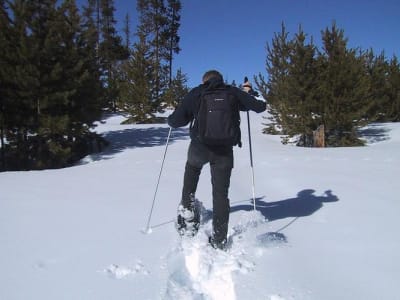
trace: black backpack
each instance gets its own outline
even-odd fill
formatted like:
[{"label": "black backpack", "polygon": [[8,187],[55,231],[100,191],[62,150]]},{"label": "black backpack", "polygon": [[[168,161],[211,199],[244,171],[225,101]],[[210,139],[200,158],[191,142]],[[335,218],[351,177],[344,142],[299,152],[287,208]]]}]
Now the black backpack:
[{"label": "black backpack", "polygon": [[195,118],[195,125],[197,128],[197,136],[200,142],[207,145],[214,146],[228,146],[241,145],[240,136],[240,124],[239,101],[229,91],[229,86],[222,88],[202,91],[200,96],[197,115]]}]

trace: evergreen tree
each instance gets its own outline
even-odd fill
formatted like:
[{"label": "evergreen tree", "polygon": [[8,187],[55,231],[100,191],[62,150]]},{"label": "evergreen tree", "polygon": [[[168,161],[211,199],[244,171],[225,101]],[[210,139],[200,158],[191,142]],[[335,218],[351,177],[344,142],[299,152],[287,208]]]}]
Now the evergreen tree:
[{"label": "evergreen tree", "polygon": [[12,87],[12,83],[8,79],[13,76],[13,71],[11,67],[12,65],[10,60],[11,52],[10,41],[12,33],[11,32],[11,21],[8,15],[6,6],[4,0],[0,0],[0,49],[3,49],[0,52],[0,118],[0,170],[4,170],[6,167],[6,145],[5,140],[6,136],[6,132],[9,126],[6,121],[7,110],[10,104],[10,97],[9,92]]},{"label": "evergreen tree", "polygon": [[151,89],[149,85],[151,74],[151,66],[148,58],[149,56],[149,48],[146,38],[143,34],[139,34],[139,41],[134,44],[134,48],[131,56],[128,61],[121,65],[120,78],[121,98],[121,102],[120,106],[122,110],[128,114],[128,123],[144,123],[151,122],[154,117],[153,110],[151,103],[149,100],[151,96]]},{"label": "evergreen tree", "polygon": [[267,109],[271,117],[268,119],[272,122],[264,129],[264,132],[273,133],[279,132],[283,134],[287,133],[283,117],[281,112],[285,110],[286,103],[289,101],[288,86],[288,75],[290,63],[290,57],[293,46],[291,41],[289,41],[288,36],[284,23],[281,23],[281,30],[279,33],[275,33],[272,41],[272,45],[267,44],[266,48],[267,52],[266,65],[266,70],[268,74],[268,80],[260,74],[255,79],[257,87],[264,99],[268,99],[268,105]]},{"label": "evergreen tree", "polygon": [[[325,127],[326,145],[333,146],[357,145],[362,144],[357,135],[357,129],[368,122],[368,112],[371,112],[371,82],[366,71],[366,55],[356,49],[348,49],[344,31],[339,29],[334,25],[322,32],[323,48],[322,53],[311,43],[305,44],[306,36],[301,28],[291,41],[283,23],[281,33],[275,34],[271,46],[267,45],[267,63],[268,81],[260,74],[256,80],[257,85],[262,94],[268,101],[272,123],[264,131],[272,133],[278,131],[286,136],[285,141],[289,137],[300,136],[299,145],[312,145],[313,132],[321,125]],[[376,94],[378,89],[373,88]]]},{"label": "evergreen tree", "polygon": [[400,122],[400,63],[395,55],[391,60],[388,67],[388,73],[387,77],[388,83],[388,108],[386,112],[386,116],[387,120],[395,122]]},{"label": "evergreen tree", "polygon": [[101,8],[101,16],[100,20],[101,26],[101,40],[99,46],[99,53],[104,81],[106,102],[112,111],[117,111],[116,100],[118,97],[118,87],[117,85],[118,77],[116,69],[119,62],[128,58],[129,52],[122,44],[122,40],[115,29],[116,21],[114,16],[115,8],[113,0],[100,0]]},{"label": "evergreen tree", "polygon": [[328,28],[322,33],[323,47],[324,52],[321,58],[323,68],[320,73],[321,97],[323,105],[322,112],[322,121],[325,126],[326,141],[328,146],[341,146],[362,144],[357,135],[357,129],[367,123],[364,117],[370,106],[369,89],[369,83],[364,71],[364,56],[356,56],[357,50],[347,48],[347,40],[344,36],[344,30],[337,28],[334,22],[329,30]]},{"label": "evergreen tree", "polygon": [[165,32],[164,31],[165,36],[165,40],[168,41],[166,56],[166,60],[168,61],[169,79],[169,85],[171,85],[173,79],[172,73],[173,57],[174,53],[178,54],[181,50],[179,46],[180,36],[179,38],[178,32],[180,25],[180,16],[181,4],[180,0],[168,0],[167,11],[166,10],[167,20],[167,26]]},{"label": "evergreen tree", "polygon": [[125,17],[124,27],[125,41],[125,47],[126,49],[130,49],[130,33],[130,19],[129,14],[126,14]]},{"label": "evergreen tree", "polygon": [[139,13],[139,24],[137,28],[137,35],[145,36],[150,46],[149,51],[149,58],[151,69],[151,75],[149,84],[152,88],[151,96],[150,100],[154,110],[158,110],[160,105],[163,100],[163,95],[167,90],[172,78],[172,67],[173,53],[179,53],[179,37],[177,33],[179,28],[179,23],[180,17],[179,12],[181,8],[180,1],[168,1],[167,6],[164,0],[154,0],[150,1],[144,0],[137,0],[137,10]]},{"label": "evergreen tree", "polygon": [[183,73],[181,69],[178,69],[176,75],[172,80],[169,88],[166,92],[163,97],[163,102],[165,107],[172,108],[174,108],[182,101],[185,96],[189,91],[189,89],[187,86],[187,82],[188,80],[186,74]]},{"label": "evergreen tree", "polygon": [[149,59],[151,63],[152,74],[151,79],[150,86],[152,86],[152,90],[151,99],[154,109],[156,109],[160,102],[160,98],[163,90],[166,86],[166,69],[162,63],[166,42],[164,33],[167,22],[165,11],[164,0],[154,0],[150,1],[144,0],[137,0],[137,7],[140,17],[140,24],[138,27],[138,34],[142,34],[148,38],[148,42],[151,47],[149,51],[150,54]]},{"label": "evergreen tree", "polygon": [[102,84],[100,59],[99,54],[99,44],[98,37],[99,33],[97,30],[97,11],[96,4],[97,0],[88,0],[88,5],[83,10],[83,14],[81,20],[81,32],[79,40],[79,48],[80,55],[83,59],[84,63],[84,68],[86,71],[84,79],[81,86],[80,95],[81,99],[85,99],[86,107],[85,112],[80,116],[84,119],[86,115],[88,124],[90,124],[95,120],[99,120],[101,113],[101,109],[106,106],[105,96],[105,90]]},{"label": "evergreen tree", "polygon": [[6,79],[7,97],[4,108],[7,127],[7,169],[27,169],[31,168],[31,161],[35,156],[37,135],[39,124],[40,99],[38,96],[40,89],[40,73],[38,67],[40,63],[40,58],[38,54],[41,48],[32,26],[35,22],[35,19],[39,17],[38,10],[35,10],[32,1],[26,1],[19,0],[12,2],[8,2],[10,6],[8,10],[11,21],[10,34],[7,38],[9,47],[7,52],[7,59],[6,64],[2,70],[8,73],[3,77]]},{"label": "evergreen tree", "polygon": [[[76,68],[81,68],[79,62],[74,61],[73,41],[69,40],[67,35],[75,33],[76,28],[71,29],[72,33],[66,30],[65,9],[63,5],[59,10],[56,6],[56,0],[48,0],[32,4],[33,19],[30,28],[32,31],[32,38],[39,47],[36,52],[37,60],[36,68],[39,74],[39,84],[36,90],[35,97],[37,101],[37,117],[38,125],[34,151],[36,161],[33,167],[37,168],[60,167],[66,166],[72,150],[66,135],[69,131],[70,118],[69,109],[71,98],[75,91],[76,87],[71,81],[75,80],[74,73],[70,74],[71,69]],[[69,22],[74,22],[73,26],[77,25],[76,20],[70,19]]]},{"label": "evergreen tree", "polygon": [[316,49],[312,43],[306,44],[306,36],[300,25],[298,33],[294,37],[291,43],[292,47],[290,54],[290,62],[287,75],[288,98],[280,113],[285,128],[286,134],[290,137],[300,135],[299,145],[306,146],[311,146],[313,143],[313,132],[319,125],[317,110],[318,101],[317,96],[317,65],[315,57]]},{"label": "evergreen tree", "polygon": [[387,106],[389,100],[388,95],[388,83],[387,81],[388,65],[386,61],[384,52],[377,56],[375,56],[372,49],[364,53],[366,62],[367,75],[369,79],[370,94],[371,104],[367,112],[365,117],[370,121],[382,121],[386,119],[385,107]]},{"label": "evergreen tree", "polygon": [[82,144],[90,143],[86,137],[95,138],[88,130],[99,117],[101,107],[95,99],[97,88],[91,72],[96,68],[92,63],[92,57],[86,47],[84,35],[81,30],[80,17],[74,0],[66,0],[57,7],[57,0],[35,1],[27,1],[17,0],[10,4],[9,12],[12,17],[10,30],[5,47],[7,55],[6,64],[0,73],[0,77],[8,78],[7,84],[1,86],[1,95],[7,95],[7,101],[2,102],[7,130],[7,169],[36,169],[60,167],[66,166],[82,156]]},{"label": "evergreen tree", "polygon": [[68,144],[71,148],[71,152],[68,159],[69,162],[75,161],[79,159],[90,151],[90,146],[94,140],[98,141],[99,137],[89,131],[95,121],[101,117],[102,109],[102,101],[97,99],[100,95],[101,87],[98,75],[95,71],[96,65],[93,56],[92,49],[87,49],[87,43],[86,36],[82,30],[81,19],[76,6],[75,0],[65,0],[60,9],[63,24],[62,29],[59,33],[61,36],[61,45],[64,45],[64,53],[65,61],[61,61],[63,68],[63,83],[59,85],[60,89],[64,89],[67,100],[68,124],[66,135]]}]

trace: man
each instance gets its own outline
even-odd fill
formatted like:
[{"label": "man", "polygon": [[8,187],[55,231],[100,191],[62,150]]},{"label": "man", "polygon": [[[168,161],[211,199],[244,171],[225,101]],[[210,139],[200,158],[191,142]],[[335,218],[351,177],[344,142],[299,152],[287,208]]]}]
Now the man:
[{"label": "man", "polygon": [[[224,249],[227,241],[227,237],[229,214],[230,209],[228,195],[231,173],[233,166],[233,145],[237,145],[241,146],[240,135],[240,119],[239,110],[244,111],[251,110],[259,113],[265,111],[266,107],[266,103],[256,99],[251,95],[253,91],[249,82],[246,82],[243,87],[244,91],[232,86],[225,85],[223,81],[223,77],[218,71],[212,70],[204,74],[201,82],[204,82],[190,91],[172,114],[168,118],[168,124],[174,128],[185,126],[191,122],[190,134],[191,142],[188,150],[188,154],[184,176],[181,203],[179,210],[177,226],[180,233],[184,234],[188,229],[192,230],[193,236],[197,231],[200,219],[199,212],[196,208],[194,197],[202,168],[206,163],[210,163],[212,183],[213,207],[213,234],[210,238],[211,245],[215,248]],[[210,145],[202,142],[199,136],[199,126],[197,122],[201,99],[205,92],[215,91],[217,90],[223,90],[228,93],[230,98],[237,102],[237,108],[235,113],[237,116],[237,128],[238,134],[237,139],[232,145]]]}]

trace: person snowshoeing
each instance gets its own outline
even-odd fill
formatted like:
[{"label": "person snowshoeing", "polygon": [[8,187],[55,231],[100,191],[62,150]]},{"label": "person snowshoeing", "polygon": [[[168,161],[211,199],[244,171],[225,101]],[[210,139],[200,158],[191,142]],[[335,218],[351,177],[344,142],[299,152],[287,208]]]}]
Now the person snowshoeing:
[{"label": "person snowshoeing", "polygon": [[220,72],[211,69],[203,75],[201,84],[191,90],[168,118],[168,124],[173,128],[183,127],[190,123],[190,136],[191,140],[188,151],[183,181],[182,195],[178,212],[177,224],[178,232],[183,235],[187,234],[192,235],[196,234],[200,220],[199,211],[195,204],[195,195],[202,167],[206,164],[210,163],[213,204],[213,216],[212,220],[213,232],[209,239],[211,245],[215,248],[222,249],[226,248],[230,207],[228,195],[231,174],[233,166],[233,146],[237,145],[241,146],[240,131],[240,111],[246,111],[251,110],[259,113],[266,110],[266,103],[253,97],[254,93],[249,82],[245,82],[242,90],[236,87],[224,84],[223,77]]}]

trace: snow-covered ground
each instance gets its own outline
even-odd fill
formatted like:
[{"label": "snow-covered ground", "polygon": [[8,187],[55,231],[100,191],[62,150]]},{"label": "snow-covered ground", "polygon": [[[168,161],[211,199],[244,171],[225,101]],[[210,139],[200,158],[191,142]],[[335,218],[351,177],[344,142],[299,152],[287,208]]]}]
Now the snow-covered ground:
[{"label": "snow-covered ground", "polygon": [[364,132],[369,145],[365,147],[314,149],[282,145],[278,137],[261,134],[263,116],[251,113],[257,211],[253,211],[250,167],[246,122],[242,126],[244,148],[235,148],[235,161],[230,190],[231,209],[229,230],[230,246],[227,252],[212,249],[207,243],[207,236],[210,232],[212,211],[209,166],[203,170],[196,197],[203,205],[201,230],[193,239],[179,239],[174,226],[189,138],[187,128],[173,130],[151,220],[151,234],[142,233],[146,227],[168,133],[168,125],[120,125],[121,117],[112,115],[96,129],[112,142],[110,148],[99,154],[86,157],[78,166],[57,170],[0,173],[0,300],[48,299],[170,299],[266,299],[271,300],[294,299],[399,299],[398,286],[400,278],[400,239],[397,231],[400,226],[400,200],[398,192],[400,164],[400,123],[369,126]]}]

